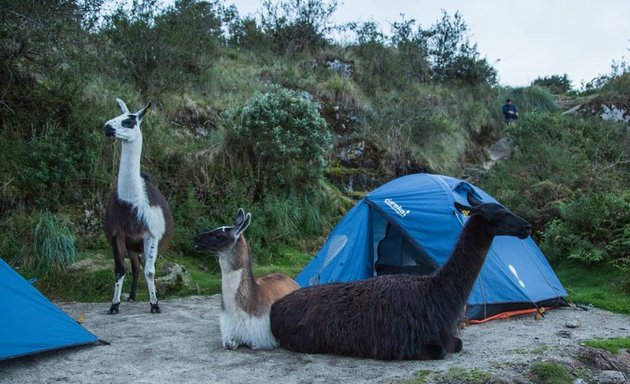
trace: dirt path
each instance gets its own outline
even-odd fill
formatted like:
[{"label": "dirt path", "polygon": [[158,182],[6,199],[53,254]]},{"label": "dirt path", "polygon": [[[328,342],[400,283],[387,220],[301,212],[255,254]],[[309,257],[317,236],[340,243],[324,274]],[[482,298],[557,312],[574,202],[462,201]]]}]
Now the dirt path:
[{"label": "dirt path", "polygon": [[[75,348],[0,362],[0,383],[119,383],[123,382],[150,383],[379,383],[396,381],[409,378],[419,371],[445,372],[452,368],[475,369],[486,371],[498,377],[509,377],[531,362],[543,359],[552,359],[562,362],[574,361],[576,353],[580,352],[580,340],[630,336],[630,316],[610,313],[602,310],[576,311],[567,308],[549,311],[541,321],[529,316],[467,327],[462,333],[464,348],[461,353],[450,355],[442,361],[387,362],[323,355],[307,355],[294,353],[281,349],[269,351],[254,351],[242,348],[236,351],[222,350],[218,325],[219,295],[208,297],[191,297],[161,302],[163,313],[159,315],[150,315],[148,303],[121,304],[121,314],[114,316],[106,315],[108,303],[71,303],[59,305],[74,318],[83,317],[85,326],[98,336],[112,344]],[[628,379],[626,366],[619,369]]]}]

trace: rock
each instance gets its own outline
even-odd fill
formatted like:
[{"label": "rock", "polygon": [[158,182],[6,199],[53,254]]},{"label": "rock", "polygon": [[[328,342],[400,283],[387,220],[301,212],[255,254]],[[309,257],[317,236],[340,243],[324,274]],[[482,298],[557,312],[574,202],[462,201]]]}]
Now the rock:
[{"label": "rock", "polygon": [[493,161],[497,161],[503,159],[508,156],[511,148],[511,143],[509,138],[505,137],[500,139],[493,144],[488,148],[490,159]]},{"label": "rock", "polygon": [[113,260],[100,253],[95,253],[92,257],[80,260],[75,262],[67,267],[67,273],[79,275],[85,273],[91,273],[100,271],[105,270],[111,270],[113,274]]},{"label": "rock", "polygon": [[161,295],[171,292],[175,292],[190,286],[192,282],[190,274],[184,267],[176,263],[168,262],[161,269],[158,273],[155,279],[155,283],[158,291]]},{"label": "rock", "polygon": [[220,118],[218,112],[217,112],[209,106],[203,105],[189,98],[185,98],[183,101],[184,105],[174,112],[170,119],[173,126],[176,127],[188,128],[196,137],[207,137],[210,131],[214,130],[218,126]]},{"label": "rock", "polygon": [[331,60],[327,60],[326,63],[327,67],[332,71],[338,74],[343,78],[350,79],[352,75],[354,67],[354,63],[349,61],[343,61],[339,59],[335,59]]},{"label": "rock", "polygon": [[606,384],[621,384],[628,383],[628,382],[623,372],[618,371],[610,370],[605,370],[595,375],[595,379],[597,383]]},{"label": "rock", "polygon": [[597,116],[603,120],[617,122],[630,123],[630,99],[626,96],[619,96],[608,98],[597,97],[591,100],[586,104],[581,105],[578,110],[579,113],[583,115],[590,115]]},{"label": "rock", "polygon": [[562,114],[565,115],[574,115],[578,114],[578,113],[582,107],[582,104],[578,104],[580,105],[575,106],[570,109],[563,112]]},{"label": "rock", "polygon": [[585,366],[586,368],[604,371],[612,371],[627,370],[628,367],[614,355],[607,351],[600,349],[588,347],[581,347],[576,356],[577,360]]},{"label": "rock", "polygon": [[486,170],[489,170],[493,167],[495,163],[506,158],[509,154],[511,149],[511,143],[509,138],[505,137],[500,139],[491,145],[487,150],[489,160],[484,163],[482,167]]},{"label": "rock", "polygon": [[613,104],[610,105],[602,104],[601,109],[600,115],[601,119],[607,121],[622,122],[626,122],[626,123],[630,122],[630,111],[622,107],[619,107]]},{"label": "rock", "polygon": [[570,320],[565,323],[565,327],[573,329],[580,327],[580,324],[577,318]]},{"label": "rock", "polygon": [[359,168],[374,169],[378,168],[382,154],[380,149],[372,143],[367,141],[346,141],[348,142],[338,144],[336,150],[336,155],[342,166],[352,168]]}]

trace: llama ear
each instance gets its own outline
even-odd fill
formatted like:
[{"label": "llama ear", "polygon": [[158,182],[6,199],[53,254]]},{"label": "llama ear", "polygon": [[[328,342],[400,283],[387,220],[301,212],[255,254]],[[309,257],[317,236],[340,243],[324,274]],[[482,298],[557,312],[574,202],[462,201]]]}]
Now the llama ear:
[{"label": "llama ear", "polygon": [[234,221],[234,227],[236,228],[240,226],[243,222],[245,219],[245,211],[241,208],[239,208],[237,212],[237,214]]},{"label": "llama ear", "polygon": [[482,201],[476,198],[473,193],[469,192],[467,195],[467,199],[469,203],[472,207],[476,207],[481,205],[483,204]]},{"label": "llama ear", "polygon": [[249,213],[247,213],[244,220],[240,225],[241,226],[236,227],[236,232],[235,234],[237,237],[241,235],[247,228],[250,225],[251,221],[251,214]]},{"label": "llama ear", "polygon": [[147,105],[142,109],[136,113],[138,117],[139,120],[142,120],[144,116],[150,108],[152,104],[152,103],[150,100]]},{"label": "llama ear", "polygon": [[464,205],[457,202],[455,202],[454,205],[457,210],[465,216],[468,216],[474,209],[474,208],[467,206]]},{"label": "llama ear", "polygon": [[123,114],[129,114],[129,111],[124,101],[119,98],[116,98],[116,101],[120,109]]}]

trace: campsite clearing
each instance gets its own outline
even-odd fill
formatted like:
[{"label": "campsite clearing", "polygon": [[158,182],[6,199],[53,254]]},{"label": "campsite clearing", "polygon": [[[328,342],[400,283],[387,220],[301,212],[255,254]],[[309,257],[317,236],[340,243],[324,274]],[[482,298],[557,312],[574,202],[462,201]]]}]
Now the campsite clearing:
[{"label": "campsite clearing", "polygon": [[[395,382],[411,378],[418,372],[432,371],[431,375],[446,374],[453,369],[485,372],[506,382],[514,382],[510,378],[523,378],[531,364],[542,361],[552,361],[587,370],[595,376],[603,370],[585,366],[578,359],[589,348],[579,345],[583,340],[630,336],[630,315],[617,314],[597,309],[585,311],[561,308],[547,312],[543,319],[536,321],[532,315],[465,327],[462,333],[464,348],[461,353],[448,355],[443,361],[421,361],[391,362],[323,355],[296,354],[282,349],[267,351],[254,351],[244,348],[231,352],[222,348],[219,327],[220,295],[191,297],[162,301],[163,314],[151,315],[147,303],[122,303],[120,315],[107,315],[108,303],[64,303],[59,306],[75,319],[82,319],[85,328],[112,344],[80,347],[56,351],[0,362],[0,381],[7,384],[31,382],[44,383],[62,382],[69,383],[114,383],[133,380],[138,383],[241,383],[249,382],[272,383],[372,383]],[[630,357],[624,352],[618,375],[629,374]]]}]

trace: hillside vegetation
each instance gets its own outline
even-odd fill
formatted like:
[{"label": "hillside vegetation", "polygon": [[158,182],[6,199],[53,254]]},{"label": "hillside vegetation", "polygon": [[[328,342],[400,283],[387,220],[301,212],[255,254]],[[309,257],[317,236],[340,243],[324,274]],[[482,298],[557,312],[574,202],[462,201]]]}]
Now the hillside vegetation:
[{"label": "hillside vegetation", "polygon": [[[153,100],[153,108],[143,121],[144,143],[142,165],[172,205],[176,226],[174,241],[159,262],[175,261],[189,268],[196,287],[175,294],[216,292],[218,268],[212,256],[193,251],[190,239],[200,231],[229,223],[239,206],[251,212],[254,220],[247,234],[261,271],[283,269],[295,275],[321,244],[326,235],[357,197],[386,181],[413,172],[434,172],[459,177],[474,174],[473,181],[535,225],[536,237],[551,261],[628,268],[630,264],[630,221],[629,132],[626,124],[599,121],[597,117],[559,114],[556,97],[629,102],[629,75],[625,68],[604,77],[583,95],[569,89],[566,77],[542,79],[530,87],[514,89],[498,86],[496,71],[472,43],[462,14],[445,14],[430,27],[402,17],[385,32],[372,22],[333,26],[330,21],[338,3],[334,1],[262,1],[260,18],[241,17],[234,7],[218,1],[180,0],[163,9],[156,0],[108,3],[97,0],[14,1],[0,0],[0,128],[0,255],[27,277],[39,276],[38,287],[56,299],[108,300],[113,283],[113,269],[86,272],[72,280],[64,279],[69,265],[81,259],[111,260],[102,231],[104,204],[115,183],[120,146],[102,134],[100,125],[118,114],[114,98],[121,97],[134,110]],[[487,147],[504,136],[512,140],[511,156],[488,170],[483,165],[488,161]],[[522,112],[519,123],[506,127],[499,108],[509,96]],[[330,32],[339,28],[354,37],[345,45],[332,41]],[[619,282],[619,290],[630,292],[628,275]]]}]

